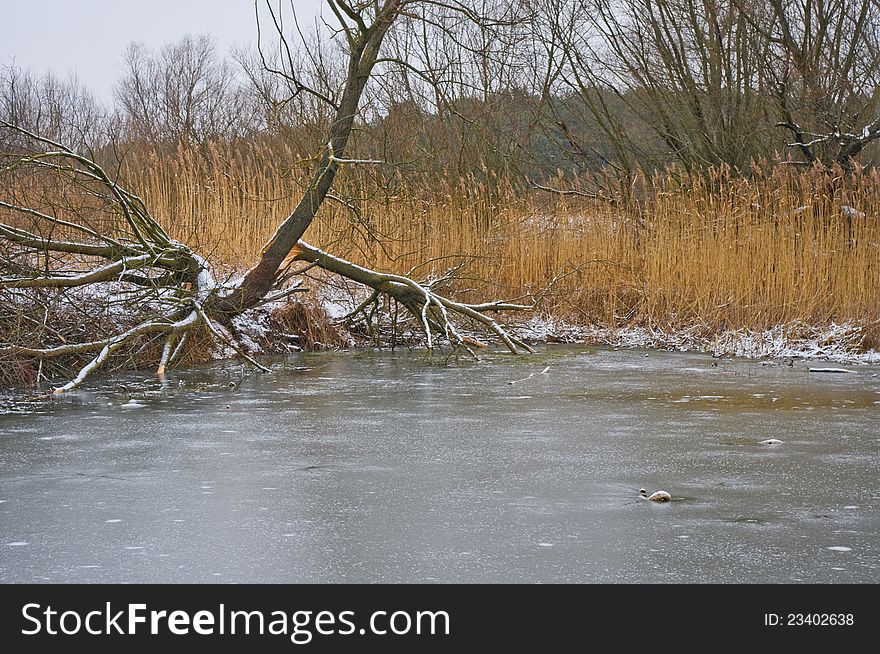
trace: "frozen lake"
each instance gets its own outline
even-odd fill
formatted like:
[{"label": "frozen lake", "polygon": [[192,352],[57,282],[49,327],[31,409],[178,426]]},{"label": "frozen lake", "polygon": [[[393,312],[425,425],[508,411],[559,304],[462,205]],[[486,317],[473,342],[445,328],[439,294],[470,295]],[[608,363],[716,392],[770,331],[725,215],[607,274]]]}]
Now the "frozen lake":
[{"label": "frozen lake", "polygon": [[[420,351],[313,353],[276,361],[273,374],[258,374],[235,363],[174,372],[163,386],[143,373],[118,375],[63,398],[27,405],[6,401],[0,420],[0,582],[380,582],[875,583],[880,577],[880,367],[854,366],[851,374],[816,374],[808,368],[840,365],[797,361],[792,366],[687,354],[550,345],[531,358],[490,353],[482,362],[449,365]],[[674,500],[662,505],[638,498],[638,488],[668,490]],[[782,444],[759,444],[772,437]]]}]

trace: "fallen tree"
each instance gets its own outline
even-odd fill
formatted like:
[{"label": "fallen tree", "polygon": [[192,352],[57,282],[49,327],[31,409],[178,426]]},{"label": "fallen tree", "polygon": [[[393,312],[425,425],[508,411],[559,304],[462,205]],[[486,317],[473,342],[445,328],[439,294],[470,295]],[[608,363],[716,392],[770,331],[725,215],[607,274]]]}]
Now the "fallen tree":
[{"label": "fallen tree", "polygon": [[[0,204],[0,296],[7,309],[7,320],[15,321],[14,342],[0,343],[0,357],[27,357],[38,361],[38,382],[45,362],[72,358],[82,363],[54,393],[75,389],[116,354],[132,348],[154,348],[158,375],[181,361],[196,336],[229,346],[258,369],[266,370],[237,340],[231,319],[261,305],[303,290],[289,271],[294,261],[301,261],[370,288],[369,297],[353,313],[361,312],[383,294],[397,301],[418,320],[430,350],[442,341],[475,355],[471,346],[482,344],[464,335],[457,323],[462,320],[476,324],[515,353],[532,351],[527,345],[508,334],[492,316],[494,312],[527,309],[526,305],[497,301],[478,304],[460,303],[436,293],[432,286],[404,276],[370,270],[309,245],[301,239],[327,197],[340,165],[365,163],[344,158],[363,92],[377,61],[382,40],[394,21],[417,1],[389,0],[381,4],[328,0],[338,19],[348,48],[347,77],[338,100],[324,96],[292,76],[288,81],[296,93],[312,93],[334,107],[335,115],[327,135],[327,143],[302,198],[260,252],[259,262],[239,279],[218,283],[206,258],[169,236],[139,196],[126,188],[95,161],[58,142],[9,123],[1,122],[8,150],[0,164],[3,193]],[[66,315],[78,328],[72,331],[59,325]],[[454,2],[451,8],[477,20],[475,16]],[[97,329],[98,315],[114,314]],[[40,326],[39,308],[45,310]]]}]

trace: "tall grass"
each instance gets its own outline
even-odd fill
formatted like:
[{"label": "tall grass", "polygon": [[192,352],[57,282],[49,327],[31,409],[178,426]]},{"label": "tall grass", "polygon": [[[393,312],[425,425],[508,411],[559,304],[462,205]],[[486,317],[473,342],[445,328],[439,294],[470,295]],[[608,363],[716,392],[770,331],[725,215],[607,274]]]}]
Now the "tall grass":
[{"label": "tall grass", "polygon": [[[344,171],[334,192],[354,207],[328,200],[306,235],[307,241],[373,268],[423,277],[437,275],[463,262],[453,293],[461,299],[539,295],[543,312],[579,322],[609,326],[645,325],[671,329],[698,324],[709,333],[724,329],[761,328],[798,321],[817,326],[843,321],[866,322],[880,320],[880,176],[876,171],[839,175],[766,166],[742,176],[720,168],[692,176],[671,171],[639,179],[614,202],[528,190],[488,172],[479,179],[381,180],[365,170]],[[306,166],[278,150],[213,146],[202,152],[180,151],[175,155],[140,154],[128,158],[123,171],[130,187],[138,189],[156,216],[178,237],[225,264],[242,268],[253,263],[261,247],[297,201]]]}]

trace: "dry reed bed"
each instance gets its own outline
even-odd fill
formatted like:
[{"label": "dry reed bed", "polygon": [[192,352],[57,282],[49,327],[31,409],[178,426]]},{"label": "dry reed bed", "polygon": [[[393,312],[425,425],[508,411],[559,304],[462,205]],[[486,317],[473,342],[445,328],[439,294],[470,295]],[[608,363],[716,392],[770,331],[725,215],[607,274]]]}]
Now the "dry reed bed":
[{"label": "dry reed bed", "polygon": [[[638,202],[611,203],[537,191],[524,192],[508,182],[488,176],[482,180],[436,179],[429,183],[381,185],[366,171],[345,171],[336,187],[337,196],[349,198],[357,212],[334,200],[327,203],[305,237],[309,241],[362,264],[402,274],[414,269],[417,276],[439,275],[454,264],[465,262],[455,291],[460,298],[514,297],[540,293],[555,279],[541,303],[542,312],[583,324],[638,325],[670,329],[699,325],[708,333],[737,328],[763,329],[796,321],[816,325],[846,322],[868,323],[880,319],[880,225],[880,177],[876,172],[831,176],[816,171],[794,172],[779,167],[754,170],[747,178],[718,169],[702,175],[661,174],[637,182]],[[251,264],[262,245],[299,197],[300,164],[275,152],[213,148],[201,153],[180,150],[175,156],[143,155],[128,160],[124,173],[131,187],[139,189],[157,217],[179,237],[224,264],[241,267]]]}]

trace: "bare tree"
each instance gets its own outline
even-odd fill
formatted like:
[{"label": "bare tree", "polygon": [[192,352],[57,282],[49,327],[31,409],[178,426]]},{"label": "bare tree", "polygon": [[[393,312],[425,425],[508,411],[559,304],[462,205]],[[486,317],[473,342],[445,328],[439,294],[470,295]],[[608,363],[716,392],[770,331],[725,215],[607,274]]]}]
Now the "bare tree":
[{"label": "bare tree", "polygon": [[[761,63],[768,49],[753,26],[732,0],[545,0],[543,9],[549,32],[545,40],[558,45],[554,56],[559,60],[561,84],[575,93],[592,118],[610,140],[617,163],[632,171],[635,161],[645,163],[645,127],[650,128],[666,146],[665,159],[670,156],[688,168],[724,163],[742,168],[766,150],[767,134],[759,127],[766,122]],[[645,126],[640,129],[626,124],[626,116],[637,116]]]},{"label": "bare tree", "polygon": [[[107,114],[94,97],[76,79],[62,80],[48,73],[41,78],[12,65],[0,67],[0,119],[66,143],[82,153],[91,147],[98,147],[103,143],[107,125]],[[9,151],[13,145],[10,140],[0,141],[1,149]],[[7,140],[14,137],[10,134],[6,134]]]},{"label": "bare tree", "polygon": [[[204,330],[259,366],[237,343],[230,332],[230,318],[258,305],[296,291],[296,284],[283,288],[291,263],[301,260],[357,282],[374,291],[394,298],[413,314],[424,329],[429,349],[440,338],[472,352],[452,316],[474,321],[505,344],[513,353],[531,349],[507,333],[490,313],[526,307],[506,302],[463,304],[440,295],[431,286],[403,276],[381,273],[351,263],[301,241],[342,166],[371,165],[377,162],[347,158],[346,151],[365,89],[381,56],[382,41],[398,19],[423,3],[413,0],[327,0],[348,57],[343,87],[329,94],[298,77],[294,66],[276,69],[294,95],[308,94],[333,108],[333,118],[312,178],[300,201],[262,249],[259,262],[235,283],[225,285],[214,282],[208,263],[189,248],[171,239],[150,213],[144,202],[95,162],[58,142],[4,121],[0,125],[30,141],[29,154],[9,153],[0,166],[7,192],[0,202],[0,232],[4,246],[0,251],[0,292],[10,307],[28,303],[34,291],[75,295],[77,303],[122,298],[131,325],[94,339],[87,330],[76,338],[48,331],[49,341],[32,346],[16,344],[0,347],[0,354],[20,354],[43,361],[65,356],[82,356],[87,359],[72,379],[55,390],[60,393],[76,387],[118,351],[158,339],[162,344],[158,367],[160,375],[180,357],[195,330]],[[484,18],[456,0],[445,3],[429,2],[477,21]],[[268,2],[266,7],[285,53],[289,51],[279,15]],[[69,194],[76,190],[79,206],[71,206]],[[47,176],[58,180],[54,185],[42,183]]]},{"label": "bare tree", "polygon": [[779,122],[777,126],[785,129],[793,138],[785,145],[801,155],[807,164],[838,164],[847,170],[867,146],[880,137],[880,99],[877,94],[880,83],[880,3],[876,0],[770,0],[766,3],[737,0],[737,5],[743,8],[753,28],[759,32],[769,45],[766,69]]},{"label": "bare tree", "polygon": [[116,97],[129,138],[141,139],[155,145],[162,143],[192,145],[222,136],[235,136],[243,131],[244,120],[242,99],[233,67],[221,58],[211,37],[204,35],[197,37],[187,35],[178,41],[165,46],[156,54],[139,43],[131,43],[124,56],[125,72],[115,91]]},{"label": "bare tree", "polygon": [[[644,147],[658,137],[665,146],[659,162],[674,160],[690,169],[723,163],[745,171],[753,160],[773,157],[775,149],[790,148],[806,163],[850,165],[880,133],[877,91],[880,72],[880,3],[876,0],[661,0],[534,0],[545,28],[536,34],[559,65],[557,93],[564,95],[567,89],[581,103],[554,104],[555,116],[565,138],[577,154],[587,151],[566,117],[586,108],[583,116],[601,130],[611,146],[613,157],[606,162],[628,170],[651,163],[652,152]],[[789,138],[780,143],[779,128],[787,130]]]}]

